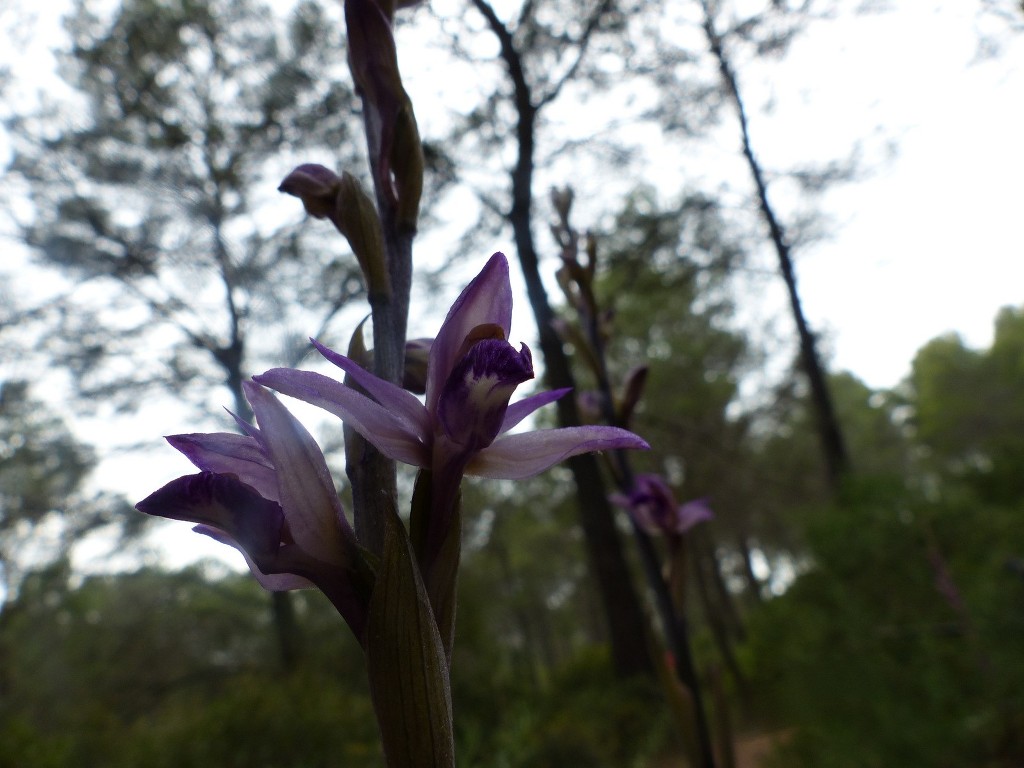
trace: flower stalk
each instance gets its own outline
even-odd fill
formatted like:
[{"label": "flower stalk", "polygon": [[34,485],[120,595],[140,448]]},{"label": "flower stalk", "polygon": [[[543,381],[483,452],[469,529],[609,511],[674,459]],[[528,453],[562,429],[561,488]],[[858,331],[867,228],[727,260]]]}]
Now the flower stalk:
[{"label": "flower stalk", "polygon": [[[611,499],[629,511],[628,515],[647,583],[653,594],[666,641],[673,655],[676,675],[685,688],[685,705],[680,710],[687,721],[682,724],[691,762],[703,768],[714,768],[716,762],[699,679],[691,648],[689,627],[682,601],[673,598],[673,584],[678,584],[685,559],[685,534],[692,526],[713,516],[704,502],[692,502],[677,507],[668,487],[661,478],[651,475],[635,475],[626,451],[611,451],[611,463],[618,491]],[[621,398],[616,399],[608,369],[605,348],[610,332],[610,313],[600,307],[594,289],[597,266],[597,239],[588,233],[583,238],[569,223],[574,193],[567,188],[552,191],[551,202],[558,218],[550,230],[561,249],[562,266],[557,277],[568,304],[576,311],[578,326],[562,323],[562,330],[581,351],[580,357],[590,368],[597,384],[597,396],[590,399],[591,410],[607,424],[622,428],[627,427],[641,396],[647,372],[644,367],[628,374]],[[665,535],[669,554],[668,568],[663,572],[651,535]]]}]

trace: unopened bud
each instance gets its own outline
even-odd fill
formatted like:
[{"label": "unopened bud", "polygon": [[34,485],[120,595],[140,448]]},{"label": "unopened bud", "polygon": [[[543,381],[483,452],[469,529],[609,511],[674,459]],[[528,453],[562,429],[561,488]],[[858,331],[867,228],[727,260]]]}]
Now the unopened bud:
[{"label": "unopened bud", "polygon": [[[372,370],[372,354],[366,347],[363,331],[364,326],[369,318],[368,315],[358,324],[350,339],[347,351],[347,356],[365,369]],[[350,379],[346,376],[346,384],[351,385]]]},{"label": "unopened bud", "polygon": [[391,164],[397,195],[396,224],[403,230],[412,231],[416,229],[423,186],[424,160],[422,145],[411,103],[407,97],[397,117],[393,145],[391,149]]},{"label": "unopened bud", "polygon": [[385,296],[390,295],[390,283],[379,219],[373,202],[363,189],[356,178],[346,171],[340,176],[320,164],[305,164],[296,168],[281,183],[279,190],[299,198],[310,216],[329,219],[348,242],[361,268],[370,293]]},{"label": "unopened bud", "polygon": [[345,0],[344,5],[349,47],[349,64],[363,107],[378,197],[393,209],[396,222],[401,229],[415,230],[422,188],[423,160],[422,148],[411,102],[404,89],[399,71],[392,25],[395,0]]},{"label": "unopened bud", "polygon": [[318,164],[302,164],[288,174],[278,187],[279,191],[299,198],[309,215],[321,219],[330,217],[334,210],[341,177],[326,167]]},{"label": "unopened bud", "polygon": [[647,366],[639,366],[629,371],[624,384],[622,398],[618,406],[618,415],[620,426],[628,427],[637,406],[643,394],[649,370]]},{"label": "unopened bud", "polygon": [[418,338],[407,341],[405,347],[405,362],[402,387],[416,394],[425,394],[426,386],[429,354],[433,339],[427,338]]},{"label": "unopened bud", "polygon": [[368,293],[386,296],[390,294],[390,281],[379,221],[374,203],[355,177],[345,172],[339,183],[334,214],[331,218],[335,225],[347,239],[359,263],[367,283]]},{"label": "unopened bud", "polygon": [[561,222],[567,224],[574,198],[574,192],[572,188],[567,186],[563,188],[552,188],[550,193],[551,203],[557,214]]},{"label": "unopened bud", "polygon": [[573,279],[572,272],[567,263],[563,263],[563,266],[558,269],[555,276],[560,289],[571,306],[578,310],[578,291]]}]

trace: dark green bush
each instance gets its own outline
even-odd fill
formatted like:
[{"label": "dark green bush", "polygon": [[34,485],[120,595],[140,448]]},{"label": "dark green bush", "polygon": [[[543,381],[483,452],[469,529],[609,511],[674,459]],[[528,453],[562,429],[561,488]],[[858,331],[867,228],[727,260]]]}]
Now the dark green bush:
[{"label": "dark green bush", "polygon": [[850,489],[842,505],[815,513],[804,524],[812,562],[785,595],[770,602],[754,620],[751,630],[759,696],[780,725],[795,726],[794,736],[777,757],[777,765],[822,768],[862,768],[910,765],[920,768],[974,765],[1013,766],[1024,760],[1020,729],[1024,706],[1024,581],[1008,567],[1024,548],[1021,509],[981,507],[968,496],[949,492],[939,501],[927,501],[885,483],[868,483]]}]

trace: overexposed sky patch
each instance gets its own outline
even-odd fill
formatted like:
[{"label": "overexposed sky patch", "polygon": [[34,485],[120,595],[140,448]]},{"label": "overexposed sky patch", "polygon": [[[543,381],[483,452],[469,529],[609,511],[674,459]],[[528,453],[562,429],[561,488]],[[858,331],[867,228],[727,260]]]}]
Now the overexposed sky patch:
[{"label": "overexposed sky patch", "polygon": [[979,59],[972,3],[902,3],[896,10],[828,28],[797,45],[786,64],[807,75],[806,107],[824,121],[823,131],[860,133],[893,142],[894,157],[877,165],[864,181],[829,192],[822,205],[840,225],[832,237],[803,254],[799,266],[806,308],[816,325],[830,334],[835,366],[852,370],[873,386],[892,386],[908,373],[913,353],[928,340],[945,332],[959,332],[974,346],[989,344],[994,317],[1000,306],[1024,303],[1024,232],[1019,225],[1024,164],[1024,113],[1019,96],[1024,92],[1024,39],[1008,32],[1002,53],[997,58]]}]

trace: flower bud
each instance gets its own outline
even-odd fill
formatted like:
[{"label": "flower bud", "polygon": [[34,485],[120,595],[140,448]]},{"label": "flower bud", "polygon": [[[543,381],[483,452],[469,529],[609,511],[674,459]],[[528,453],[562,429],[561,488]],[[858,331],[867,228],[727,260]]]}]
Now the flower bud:
[{"label": "flower bud", "polygon": [[552,188],[550,194],[552,207],[554,208],[561,222],[567,223],[569,218],[574,198],[574,192],[572,188],[567,186],[563,188]]},{"label": "flower bud", "polygon": [[405,362],[402,387],[416,394],[425,394],[430,349],[433,342],[432,338],[418,338],[407,341],[405,348]]},{"label": "flower bud", "polygon": [[315,218],[321,219],[330,217],[334,211],[341,177],[324,166],[317,164],[302,164],[288,174],[278,187],[278,191],[300,198],[307,213]]},{"label": "flower bud", "polygon": [[390,295],[390,282],[381,232],[380,222],[373,202],[354,176],[345,172],[339,182],[334,211],[331,218],[336,227],[346,238],[355,255],[367,282],[368,291],[372,294]]},{"label": "flower bud", "polygon": [[622,398],[618,406],[618,418],[622,426],[628,426],[642,396],[649,370],[647,366],[638,366],[628,372],[624,384]]},{"label": "flower bud", "polygon": [[281,183],[279,191],[298,197],[309,214],[315,218],[330,220],[338,231],[345,236],[361,268],[370,293],[385,296],[390,295],[390,282],[379,219],[373,202],[363,189],[356,178],[346,171],[340,176],[321,165],[304,163],[292,171]]},{"label": "flower bud", "polygon": [[411,102],[403,87],[398,65],[392,22],[394,3],[369,0],[345,0],[344,6],[349,46],[349,64],[357,90],[362,100],[373,169],[379,199],[393,210],[397,226],[406,230],[415,230],[422,190],[423,161],[422,148]]}]

